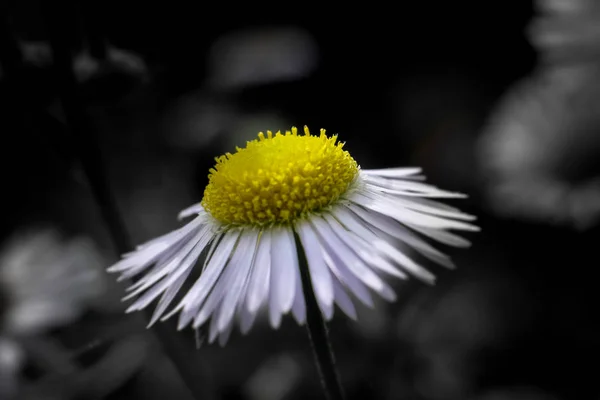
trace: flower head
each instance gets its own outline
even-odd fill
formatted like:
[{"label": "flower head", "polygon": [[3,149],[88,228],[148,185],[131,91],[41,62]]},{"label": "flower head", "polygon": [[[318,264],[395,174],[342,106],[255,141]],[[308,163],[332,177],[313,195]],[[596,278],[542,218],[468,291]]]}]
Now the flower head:
[{"label": "flower head", "polygon": [[[395,294],[385,279],[387,275],[404,279],[411,275],[430,283],[434,281],[434,276],[405,253],[397,249],[396,244],[404,244],[437,263],[451,267],[451,260],[419,236],[424,236],[452,246],[465,246],[470,243],[449,231],[453,229],[476,231],[477,227],[467,222],[475,218],[430,199],[465,197],[460,194],[443,191],[419,181],[419,168],[362,170],[335,136],[327,137],[323,129],[318,137],[311,135],[307,127],[302,136],[293,128],[284,134],[261,133],[244,148],[218,158],[216,167],[210,170],[209,181],[201,202],[181,212],[180,218],[197,215],[191,222],[179,229],[143,244],[108,270],[121,273],[122,280],[144,274],[131,288],[127,299],[139,296],[128,311],[141,310],[161,296],[150,323],[179,314],[179,329],[192,325],[195,329],[210,321],[209,342],[219,337],[221,344],[226,341],[237,320],[243,333],[250,329],[261,306],[268,308],[271,325],[277,329],[283,315],[291,312],[299,324],[305,323],[306,309],[300,272],[299,253],[304,253],[314,293],[323,316],[329,320],[333,315],[334,303],[351,318],[356,318],[354,300],[373,306],[373,292],[390,301],[395,300]],[[166,312],[202,254],[204,254],[200,275],[176,306]]]},{"label": "flower head", "polygon": [[226,225],[259,225],[288,223],[333,204],[342,194],[346,193],[358,174],[358,164],[343,148],[343,143],[336,143],[337,137],[327,137],[323,128],[319,136],[311,136],[306,127],[304,136],[298,136],[296,127],[292,129],[287,135],[267,133],[267,137],[259,132],[259,139],[249,142],[244,149],[238,148],[235,154],[227,154],[218,158],[216,167],[210,170],[209,183],[205,190],[201,204],[214,218]]}]

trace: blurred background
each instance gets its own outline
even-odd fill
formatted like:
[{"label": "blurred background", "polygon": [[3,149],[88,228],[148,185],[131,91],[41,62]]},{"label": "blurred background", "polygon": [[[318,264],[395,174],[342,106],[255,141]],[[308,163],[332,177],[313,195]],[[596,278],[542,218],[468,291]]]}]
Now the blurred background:
[{"label": "blurred background", "polygon": [[359,310],[358,323],[338,314],[329,327],[347,399],[455,400],[543,400],[600,399],[596,371],[600,350],[600,327],[594,313],[600,192],[600,0],[557,0],[486,2],[408,1],[392,5],[332,6],[289,3],[282,8],[228,3],[5,0],[0,6],[0,180],[3,189],[0,246],[0,400],[143,399],[201,399],[286,400],[323,398],[305,330],[288,318],[276,332],[263,320],[246,336],[235,333],[226,347],[202,345],[193,331],[177,332],[170,322],[146,331],[143,315],[124,313],[124,287],[104,272],[119,253],[86,175],[86,166],[108,184],[99,197],[111,191],[133,245],[178,227],[177,211],[200,200],[215,157],[255,137],[257,132],[305,125],[337,134],[362,167],[422,166],[431,184],[470,195],[457,205],[479,216],[482,233],[472,236],[472,249],[451,252],[459,268],[453,272],[430,266],[440,276],[434,288],[415,282],[396,283],[399,301]]}]

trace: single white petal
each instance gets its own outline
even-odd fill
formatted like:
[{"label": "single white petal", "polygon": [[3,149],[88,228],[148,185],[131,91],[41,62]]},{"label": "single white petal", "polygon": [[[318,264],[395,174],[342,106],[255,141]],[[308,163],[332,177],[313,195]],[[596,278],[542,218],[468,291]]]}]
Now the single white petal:
[{"label": "single white petal", "polygon": [[401,167],[399,168],[373,169],[361,170],[361,173],[368,175],[374,175],[378,176],[400,178],[418,174],[422,172],[422,169],[419,167]]},{"label": "single white petal", "polygon": [[411,224],[406,224],[407,226],[416,231],[441,243],[451,246],[461,248],[466,248],[472,246],[470,241],[455,234],[454,233],[432,228],[424,227]]},{"label": "single white petal", "polygon": [[230,322],[220,333],[218,339],[219,344],[222,348],[223,347],[225,346],[230,336],[234,326],[233,322]]},{"label": "single white petal", "polygon": [[351,319],[356,320],[357,318],[356,310],[352,301],[337,278],[334,278],[332,282],[333,282],[334,296],[334,301],[346,315],[350,317]]},{"label": "single white petal", "polygon": [[[217,318],[213,317],[210,321],[209,326],[209,333],[208,338],[209,344],[212,344],[218,336],[219,332],[218,327]],[[193,327],[196,328],[198,327]]]},{"label": "single white petal", "polygon": [[228,291],[222,302],[218,318],[218,327],[220,332],[223,332],[226,327],[231,324],[233,318],[239,302],[243,293],[245,284],[253,261],[255,257],[255,253],[259,231],[255,229],[249,229],[242,233],[240,240],[233,256],[230,262],[231,266],[235,265],[236,271],[230,286],[226,287]]},{"label": "single white petal", "polygon": [[296,286],[295,281],[296,276],[295,271],[298,267],[298,259],[293,233],[290,228],[280,227],[274,227],[271,231],[271,262],[269,310],[269,314],[272,327],[276,329],[280,324],[282,314],[289,312],[293,304]]},{"label": "single white petal", "polygon": [[249,311],[246,306],[242,306],[239,311],[240,326],[240,330],[242,334],[247,334],[253,326],[257,314],[257,310],[253,311]]},{"label": "single white petal", "polygon": [[425,194],[430,193],[447,192],[428,183],[422,182],[418,182],[402,179],[391,179],[384,177],[366,175],[362,175],[359,179],[364,182],[391,189],[411,191]]},{"label": "single white petal", "polygon": [[368,189],[379,193],[383,193],[393,195],[402,196],[410,198],[432,198],[439,199],[464,199],[468,197],[468,196],[461,193],[445,192],[426,193],[416,192],[406,190],[402,190],[392,189],[387,187],[383,187],[374,185],[367,185]]},{"label": "single white petal", "polygon": [[202,207],[201,203],[197,203],[181,211],[178,215],[178,219],[180,220],[188,217],[194,214],[199,214],[203,212],[204,212],[204,208]]},{"label": "single white petal", "polygon": [[295,319],[299,325],[303,325],[306,321],[306,307],[301,278],[300,271],[298,266],[296,266],[295,271],[295,286],[296,284],[294,301],[292,307],[292,313]]},{"label": "single white petal", "polygon": [[249,284],[247,296],[247,309],[251,312],[255,313],[263,302],[268,296],[270,284],[271,252],[271,235],[269,230],[263,230],[259,239],[257,246],[257,253],[252,273]]},{"label": "single white petal", "polygon": [[372,225],[381,231],[407,244],[424,256],[433,261],[449,268],[455,268],[454,264],[448,256],[442,253],[410,231],[395,220],[373,211],[369,211],[355,205],[350,204],[347,207],[361,217],[363,221]]},{"label": "single white petal", "polygon": [[300,237],[309,269],[312,284],[316,299],[323,314],[328,321],[333,313],[333,290],[331,274],[323,259],[321,247],[310,225],[307,221],[302,221],[296,225],[297,232]]},{"label": "single white petal", "polygon": [[372,298],[364,282],[377,291],[381,290],[385,283],[359,259],[354,252],[343,243],[324,219],[320,218],[314,218],[311,222],[314,226],[321,240],[327,264],[335,276],[348,287],[351,292],[363,303],[369,307],[373,306]]},{"label": "single white petal", "polygon": [[369,175],[360,176],[360,181],[366,184],[381,191],[406,196],[412,196],[436,198],[467,198],[468,196],[461,193],[445,191],[429,184],[409,181],[387,179]]}]

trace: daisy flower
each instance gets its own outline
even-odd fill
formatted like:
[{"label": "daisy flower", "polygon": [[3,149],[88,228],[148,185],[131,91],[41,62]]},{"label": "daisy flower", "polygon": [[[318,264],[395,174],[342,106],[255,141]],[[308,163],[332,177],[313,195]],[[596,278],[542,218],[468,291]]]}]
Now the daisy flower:
[{"label": "daisy flower", "polygon": [[[178,329],[191,326],[196,329],[208,323],[209,341],[226,342],[237,321],[243,334],[248,332],[261,308],[266,308],[273,328],[278,328],[283,315],[291,313],[300,325],[306,321],[306,308],[300,268],[306,268],[317,303],[324,318],[332,319],[335,304],[349,317],[356,319],[355,300],[372,307],[374,294],[390,301],[395,301],[395,294],[385,276],[403,279],[413,276],[427,283],[434,283],[434,275],[396,247],[401,244],[442,265],[452,267],[452,261],[422,237],[457,247],[469,246],[469,242],[449,230],[477,231],[477,227],[469,223],[474,217],[431,199],[465,197],[423,183],[419,168],[402,168],[363,170],[337,140],[337,136],[327,137],[323,128],[318,135],[311,135],[306,126],[302,135],[294,128],[284,133],[261,133],[245,147],[217,158],[201,202],[182,211],[179,218],[196,217],[181,228],[139,246],[108,270],[121,274],[120,279],[138,277],[125,299],[136,298],[127,311],[142,310],[159,298],[150,325],[178,314]],[[201,273],[172,309],[168,310],[200,258]]]}]

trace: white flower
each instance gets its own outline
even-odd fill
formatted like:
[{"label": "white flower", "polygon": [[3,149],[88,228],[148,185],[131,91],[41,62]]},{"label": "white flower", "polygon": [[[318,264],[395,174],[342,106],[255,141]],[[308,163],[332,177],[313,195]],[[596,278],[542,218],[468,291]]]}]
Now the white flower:
[{"label": "white flower", "polygon": [[8,296],[10,306],[4,318],[5,328],[10,334],[32,334],[69,323],[78,317],[105,292],[105,278],[102,273],[102,257],[95,245],[89,239],[81,237],[66,240],[54,229],[47,228],[16,232],[2,248],[0,254],[0,284]]},{"label": "white flower", "polygon": [[[235,153],[218,158],[216,167],[212,169],[202,202],[181,212],[180,218],[196,215],[194,219],[182,228],[145,243],[111,267],[108,271],[121,273],[121,280],[143,275],[131,288],[127,299],[138,297],[127,311],[141,310],[161,296],[149,325],[179,313],[179,329],[190,325],[197,328],[210,321],[209,341],[226,342],[236,321],[244,334],[250,329],[261,306],[267,306],[272,327],[278,328],[283,315],[291,312],[299,324],[305,323],[306,311],[301,278],[299,253],[305,254],[313,290],[323,316],[328,320],[333,317],[334,303],[349,317],[357,318],[352,297],[371,307],[373,292],[390,301],[395,300],[395,293],[385,279],[387,275],[403,279],[411,275],[432,284],[435,276],[394,246],[402,243],[439,264],[452,267],[451,260],[419,236],[424,236],[439,242],[458,247],[468,246],[469,242],[449,230],[477,231],[477,227],[467,223],[475,218],[430,199],[465,197],[459,194],[446,192],[421,182],[420,168],[362,170],[335,137],[328,138],[322,129],[320,136],[311,136],[307,128],[302,136],[293,127],[291,132],[263,135]],[[175,307],[166,313],[203,252],[202,273]]]},{"label": "white flower", "polygon": [[600,75],[596,66],[581,65],[561,68],[543,69],[509,91],[493,115],[479,142],[479,163],[486,178],[487,200],[492,211],[502,216],[573,227],[580,230],[586,230],[596,225],[600,219],[600,179],[596,170],[598,155],[600,151],[600,138],[596,133],[600,123],[600,119],[595,106],[600,98],[600,91],[595,83]]}]

